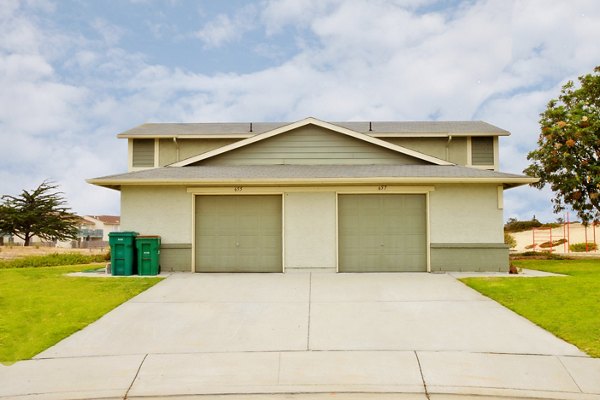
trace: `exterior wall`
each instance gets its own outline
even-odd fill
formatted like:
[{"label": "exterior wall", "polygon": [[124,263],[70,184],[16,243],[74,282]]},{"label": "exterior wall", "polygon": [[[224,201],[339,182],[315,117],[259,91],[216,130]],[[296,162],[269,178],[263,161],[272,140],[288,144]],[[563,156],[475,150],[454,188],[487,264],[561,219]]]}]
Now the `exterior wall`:
[{"label": "exterior wall", "polygon": [[508,271],[508,247],[503,244],[503,213],[498,192],[498,185],[437,185],[435,191],[430,194],[430,217],[431,271]]},{"label": "exterior wall", "polygon": [[[178,139],[177,144],[171,139],[159,139],[159,166],[164,166],[197,155],[201,154],[214,149],[222,147],[240,140],[241,139]],[[177,154],[177,147],[179,147],[179,157]]]},{"label": "exterior wall", "polygon": [[121,231],[135,231],[141,234],[152,234],[161,236],[161,269],[165,271],[191,271],[192,216],[192,195],[186,192],[186,188],[182,186],[165,187],[123,186],[121,190]]},{"label": "exterior wall", "polygon": [[467,165],[467,138],[463,137],[453,137],[449,143],[448,138],[444,137],[425,138],[425,137],[409,137],[405,138],[381,138],[390,143],[394,144],[451,162],[460,165]]},{"label": "exterior wall", "polygon": [[[497,185],[445,185],[441,184],[429,194],[430,271],[508,271],[508,249],[503,242],[501,199]],[[163,187],[123,186],[122,191],[122,202],[121,231],[133,230],[143,234],[156,234],[162,237],[161,258],[161,268],[165,271],[190,271],[192,256],[192,207],[193,195],[183,186]],[[337,263],[337,224],[336,189],[313,191],[283,190],[284,199],[283,212],[283,223],[284,267],[286,272],[305,270],[335,272]]]},{"label": "exterior wall", "polygon": [[311,125],[296,129],[268,139],[245,146],[200,162],[201,165],[277,165],[286,164],[305,165],[326,164],[330,165],[367,164],[429,164],[422,160],[395,152],[363,141],[316,126]]},{"label": "exterior wall", "polygon": [[322,270],[335,272],[336,268],[336,196],[334,192],[320,192],[318,193],[285,193],[284,198],[284,266],[286,273],[301,269]]}]

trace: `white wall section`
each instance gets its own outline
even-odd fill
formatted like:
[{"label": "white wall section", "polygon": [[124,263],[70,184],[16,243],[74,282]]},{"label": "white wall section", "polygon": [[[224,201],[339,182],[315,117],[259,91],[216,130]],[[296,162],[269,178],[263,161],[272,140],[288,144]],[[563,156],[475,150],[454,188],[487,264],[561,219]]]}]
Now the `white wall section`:
[{"label": "white wall section", "polygon": [[121,231],[135,231],[141,234],[156,234],[161,236],[163,243],[192,243],[192,201],[193,195],[187,192],[185,187],[181,186],[165,187],[123,186],[121,190]]},{"label": "white wall section", "polygon": [[334,192],[315,192],[313,193],[284,193],[284,242],[285,254],[284,263],[286,269],[303,268],[321,268],[336,269],[336,196]]}]

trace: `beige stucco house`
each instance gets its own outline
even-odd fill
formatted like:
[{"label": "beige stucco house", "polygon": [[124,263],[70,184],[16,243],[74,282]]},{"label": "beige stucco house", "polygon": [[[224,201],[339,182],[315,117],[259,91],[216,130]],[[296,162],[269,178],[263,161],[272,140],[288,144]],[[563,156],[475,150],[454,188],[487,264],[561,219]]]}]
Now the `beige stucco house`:
[{"label": "beige stucco house", "polygon": [[509,251],[503,242],[503,190],[536,181],[526,176],[499,172],[499,138],[510,133],[484,122],[353,122],[331,123],[311,118],[292,123],[164,123],[144,124],[117,135],[128,140],[130,172],[88,180],[90,183],[121,191],[121,229],[162,236],[161,262],[162,270],[208,272],[287,272],[298,270],[345,272],[432,271],[507,271]]}]

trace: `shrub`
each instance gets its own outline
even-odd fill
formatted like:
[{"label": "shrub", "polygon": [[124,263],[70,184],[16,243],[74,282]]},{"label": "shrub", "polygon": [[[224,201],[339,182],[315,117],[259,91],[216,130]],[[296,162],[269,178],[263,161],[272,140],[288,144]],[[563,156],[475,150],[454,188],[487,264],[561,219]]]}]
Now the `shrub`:
[{"label": "shrub", "polygon": [[563,238],[561,239],[555,240],[551,242],[550,241],[544,242],[540,244],[539,245],[540,248],[547,248],[554,247],[558,246],[567,242],[567,240]]},{"label": "shrub", "polygon": [[63,253],[61,254],[56,253],[42,256],[31,256],[10,260],[0,261],[0,268],[16,268],[39,267],[45,267],[71,265],[86,264],[106,261],[106,254],[89,255],[77,253]]},{"label": "shrub", "polygon": [[510,233],[506,232],[504,232],[504,243],[508,245],[510,249],[511,248],[515,248],[517,245],[516,239]]},{"label": "shrub", "polygon": [[508,232],[519,232],[529,230],[533,228],[537,228],[543,225],[536,219],[528,221],[519,221],[515,219],[511,219],[504,225],[504,230]]},{"label": "shrub", "polygon": [[[573,252],[585,252],[586,250],[586,243],[574,243],[569,246],[569,249]],[[597,250],[597,246],[596,243],[591,242],[587,242],[587,249],[588,251],[592,251]]]},{"label": "shrub", "polygon": [[546,251],[537,252],[535,251],[525,251],[527,252],[519,253],[511,255],[511,259],[533,258],[536,259],[561,260],[570,260],[571,258],[560,255]]}]

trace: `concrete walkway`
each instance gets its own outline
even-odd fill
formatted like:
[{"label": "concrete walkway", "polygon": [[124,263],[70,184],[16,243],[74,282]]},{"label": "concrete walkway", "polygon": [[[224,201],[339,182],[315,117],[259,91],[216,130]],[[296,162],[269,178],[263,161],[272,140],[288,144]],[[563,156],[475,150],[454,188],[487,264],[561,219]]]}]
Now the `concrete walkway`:
[{"label": "concrete walkway", "polygon": [[343,399],[453,399],[473,395],[527,397],[561,399],[600,399],[600,359],[589,358],[577,349],[444,274],[293,274],[175,274],[106,315],[101,319],[30,360],[7,367],[0,365],[0,397],[41,399],[132,398],[169,396],[173,398],[234,399],[239,398],[330,399],[333,392],[344,392]]}]

